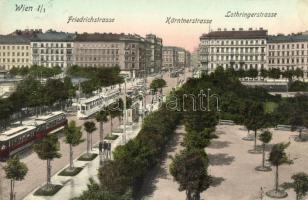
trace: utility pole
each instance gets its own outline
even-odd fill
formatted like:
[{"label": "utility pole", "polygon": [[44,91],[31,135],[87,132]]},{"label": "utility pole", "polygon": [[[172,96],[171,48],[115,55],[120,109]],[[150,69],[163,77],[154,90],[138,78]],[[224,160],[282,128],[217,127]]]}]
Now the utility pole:
[{"label": "utility pole", "polygon": [[126,144],[126,128],[127,118],[126,103],[127,99],[126,101],[126,92],[127,94],[126,87],[126,78],[124,78],[124,116],[123,131],[122,140],[123,144]]}]

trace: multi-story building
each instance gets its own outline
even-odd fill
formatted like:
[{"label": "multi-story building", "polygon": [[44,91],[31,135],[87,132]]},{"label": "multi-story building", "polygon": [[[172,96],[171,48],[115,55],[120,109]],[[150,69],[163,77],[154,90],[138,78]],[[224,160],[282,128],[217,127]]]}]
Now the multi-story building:
[{"label": "multi-story building", "polygon": [[75,39],[74,46],[74,64],[84,67],[108,67],[119,66],[121,70],[125,71],[140,70],[145,70],[146,58],[146,44],[145,39],[137,35],[114,34],[110,33],[102,33],[104,34],[97,33],[91,34],[85,33],[83,34],[78,34]]},{"label": "multi-story building", "polygon": [[30,40],[26,38],[16,35],[1,35],[0,38],[0,69],[10,70],[11,68],[16,67],[23,67],[30,66],[31,64],[31,57]]},{"label": "multi-story building", "polygon": [[199,67],[200,65],[199,52],[199,48],[195,48],[191,54],[191,66],[195,68]]},{"label": "multi-story building", "polygon": [[35,65],[39,65],[49,67],[59,66],[64,70],[73,64],[73,47],[75,35],[70,33],[60,32],[50,30],[44,33],[37,33],[31,40],[32,64]]},{"label": "multi-story building", "polygon": [[203,34],[200,38],[199,52],[201,65],[203,69],[210,72],[215,70],[219,65],[225,68],[231,67],[237,70],[241,68],[245,70],[252,68],[258,69],[259,70],[266,67],[266,48],[267,30],[260,29],[258,30],[254,30],[250,29],[246,31],[242,29],[237,30],[233,29],[228,31],[225,28],[224,30],[218,29],[218,31],[213,31],[206,34]]},{"label": "multi-story building", "polygon": [[146,35],[147,47],[147,66],[146,66],[149,72],[158,72],[162,67],[162,39],[153,34],[148,34]]},{"label": "multi-story building", "polygon": [[178,54],[177,47],[169,46],[163,46],[162,53],[162,64],[164,68],[174,68],[178,67]]},{"label": "multi-story building", "polygon": [[287,35],[281,35],[281,34],[274,36],[269,36],[267,41],[268,45],[267,51],[268,63],[267,62],[268,68],[278,68],[282,71],[294,69],[298,68],[304,71],[304,77],[308,77],[308,32],[302,33]]},{"label": "multi-story building", "polygon": [[191,62],[190,52],[189,52],[183,48],[179,47],[169,46],[164,46],[163,49],[163,67],[166,68],[178,68],[189,67]]}]

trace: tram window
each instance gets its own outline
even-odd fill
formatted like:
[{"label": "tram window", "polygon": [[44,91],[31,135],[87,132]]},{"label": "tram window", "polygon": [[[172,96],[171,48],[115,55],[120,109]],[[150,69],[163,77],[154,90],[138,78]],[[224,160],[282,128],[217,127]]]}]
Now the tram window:
[{"label": "tram window", "polygon": [[8,147],[4,144],[0,144],[0,148],[1,146],[0,150],[4,150]]}]

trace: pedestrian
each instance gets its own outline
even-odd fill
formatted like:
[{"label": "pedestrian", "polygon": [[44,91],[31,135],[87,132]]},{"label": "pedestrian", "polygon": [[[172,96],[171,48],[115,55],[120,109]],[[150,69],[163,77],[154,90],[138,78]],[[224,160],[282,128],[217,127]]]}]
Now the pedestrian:
[{"label": "pedestrian", "polygon": [[105,140],[104,143],[103,147],[104,151],[103,153],[107,158],[108,154],[108,144]]},{"label": "pedestrian", "polygon": [[[108,153],[107,157],[109,157],[111,160],[111,143],[109,142],[107,146],[108,148],[107,155]],[[110,156],[108,156],[108,155],[109,155]]]},{"label": "pedestrian", "polygon": [[103,146],[102,142],[99,142],[99,154],[103,153],[102,152]]}]

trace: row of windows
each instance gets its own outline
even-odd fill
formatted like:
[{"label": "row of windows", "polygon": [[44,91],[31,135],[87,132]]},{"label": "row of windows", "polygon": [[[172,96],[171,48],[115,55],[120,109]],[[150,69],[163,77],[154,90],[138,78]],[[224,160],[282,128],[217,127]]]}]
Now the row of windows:
[{"label": "row of windows", "polygon": [[98,49],[100,50],[94,49],[79,49],[75,51],[77,52],[75,53],[80,54],[118,54],[119,52],[119,50],[117,49]]},{"label": "row of windows", "polygon": [[119,63],[115,62],[111,63],[97,63],[91,64],[87,63],[83,64],[83,63],[78,64],[79,66],[84,67],[94,67],[92,66],[97,67],[112,67],[118,65],[119,67]]},{"label": "row of windows", "polygon": [[226,61],[230,60],[241,61],[265,61],[265,56],[241,56],[235,55],[237,56],[231,55],[233,56],[226,55],[228,56],[210,56],[210,61]]},{"label": "row of windows", "polygon": [[303,44],[281,44],[269,45],[269,49],[274,50],[274,49],[278,49],[279,51],[280,47],[282,49],[290,49],[291,46],[291,49],[295,49],[293,48],[299,49],[301,48],[302,49],[306,48],[304,47],[308,48],[308,44],[306,44],[306,45],[302,43]]},{"label": "row of windows", "polygon": [[39,47],[43,48],[45,47],[49,48],[48,47],[65,48],[63,47],[71,48],[72,46],[72,44],[70,43],[34,43],[31,45],[35,48]]},{"label": "row of windows", "polygon": [[265,40],[230,40],[224,39],[226,40],[202,40],[201,43],[203,44],[222,45],[249,45],[247,44],[252,45],[258,45],[263,44],[261,45],[265,44]]},{"label": "row of windows", "polygon": [[[22,52],[15,52],[17,53],[13,52],[12,51],[12,55],[10,52],[5,53],[7,52],[3,52],[2,55],[3,56],[12,56],[10,55],[15,56],[15,55],[18,56],[29,56],[29,54],[27,51],[26,53]],[[1,52],[0,55],[1,57]]]},{"label": "row of windows", "polygon": [[201,53],[233,53],[265,53],[265,47],[248,47],[242,48],[244,47],[238,48],[239,47],[234,48],[232,47],[220,48],[216,48],[213,47],[209,48],[202,48],[200,52]]},{"label": "row of windows", "polygon": [[13,59],[7,58],[8,59],[2,58],[4,59],[0,59],[0,61],[4,62],[2,63],[8,62],[6,63],[12,62],[13,63],[18,62],[16,63],[23,62],[29,62],[29,59],[20,58],[22,59],[19,58],[15,59],[14,57]]},{"label": "row of windows", "polygon": [[286,58],[288,59],[269,59],[269,63],[272,64],[276,63],[278,64],[282,63],[280,64],[287,64],[292,63],[301,64],[305,63],[305,59],[306,60],[308,64],[308,58],[306,59],[303,58],[299,59],[300,58],[295,59],[291,58],[293,59]]},{"label": "row of windows", "polygon": [[[293,55],[291,56],[298,55],[296,56],[305,55],[305,51],[301,50],[303,51],[296,50],[298,51],[290,51],[292,52],[286,51],[280,51],[274,52],[276,51],[271,51],[269,52],[269,56],[287,56],[291,55],[289,56]],[[308,56],[308,52],[307,50],[307,54]]]},{"label": "row of windows", "polygon": [[58,63],[60,62],[54,63],[44,63],[34,62],[34,64],[39,65],[41,65],[45,67],[54,67],[58,66],[62,68],[64,67],[64,63]]},{"label": "row of windows", "polygon": [[235,64],[231,65],[231,64],[213,63],[209,63],[211,64],[209,65],[211,69],[213,69],[219,66],[221,66],[226,69],[226,68],[233,67],[235,69],[241,69],[241,68],[246,70],[251,69],[263,69],[264,67],[264,65],[263,64],[259,65],[261,64],[243,64],[245,65]]},{"label": "row of windows", "polygon": [[118,56],[116,57],[76,57],[76,61],[112,61],[116,60],[117,61],[119,60]]},{"label": "row of windows", "polygon": [[94,48],[94,47],[97,48],[118,48],[119,46],[119,44],[102,44],[98,43],[96,44],[79,44],[78,46],[78,44],[75,46],[79,47]]},{"label": "row of windows", "polygon": [[[40,49],[41,50],[37,49],[33,49],[33,54],[38,54],[40,52],[41,54],[64,54],[65,51],[62,49],[45,49],[47,50],[43,49]],[[67,49],[66,52],[66,54],[72,54],[72,49]]]},{"label": "row of windows", "polygon": [[7,46],[3,45],[4,46],[0,46],[0,49],[7,50],[16,50],[14,49],[21,50],[28,50],[29,48],[29,46],[25,45],[18,45],[14,46],[8,45]]}]

